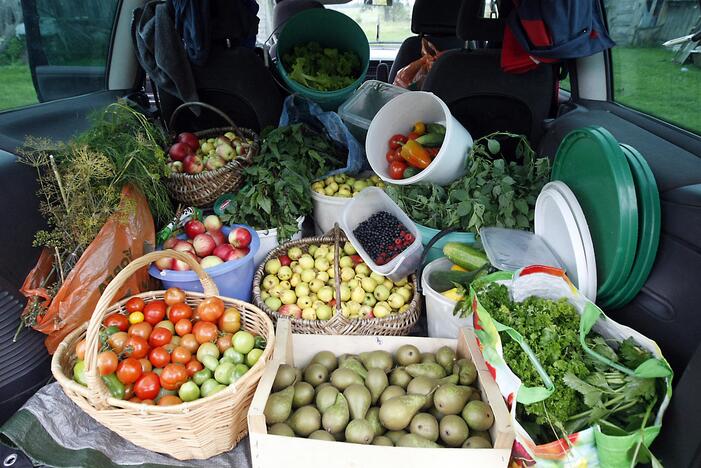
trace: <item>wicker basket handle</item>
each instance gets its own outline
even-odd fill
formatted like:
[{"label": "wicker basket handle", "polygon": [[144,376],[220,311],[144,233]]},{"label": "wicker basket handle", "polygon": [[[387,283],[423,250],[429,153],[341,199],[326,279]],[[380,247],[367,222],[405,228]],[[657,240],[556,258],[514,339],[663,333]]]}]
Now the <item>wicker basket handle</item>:
[{"label": "wicker basket handle", "polygon": [[193,101],[189,102],[186,102],[182,104],[175,109],[171,115],[168,128],[172,131],[176,116],[183,110],[189,107],[198,106],[213,112],[219,116],[226,121],[229,126],[233,128],[235,133],[240,136],[244,136],[243,135],[239,128],[228,115],[219,109],[209,104],[203,102],[197,101]]},{"label": "wicker basket handle", "polygon": [[139,270],[162,258],[173,258],[187,263],[197,275],[203,287],[204,294],[208,296],[215,296],[219,294],[218,288],[212,279],[192,256],[184,253],[172,250],[163,250],[149,253],[132,261],[111,280],[99,299],[88,325],[86,333],[85,374],[88,390],[88,398],[93,407],[97,409],[104,409],[109,407],[108,400],[111,396],[106,387],[98,375],[97,368],[97,357],[100,346],[99,339],[99,334],[102,321],[115,299],[117,294],[127,279]]}]

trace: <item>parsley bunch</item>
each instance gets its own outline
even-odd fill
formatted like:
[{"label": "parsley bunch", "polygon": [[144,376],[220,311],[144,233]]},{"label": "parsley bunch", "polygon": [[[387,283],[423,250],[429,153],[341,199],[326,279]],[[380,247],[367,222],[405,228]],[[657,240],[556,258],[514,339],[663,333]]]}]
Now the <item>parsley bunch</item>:
[{"label": "parsley bunch", "polygon": [[311,42],[294,46],[291,52],[284,54],[283,63],[288,71],[290,78],[307,87],[323,91],[332,91],[344,88],[351,85],[360,76],[361,61],[357,54],[351,51],[340,51],[334,48],[323,48],[318,42]]},{"label": "parsley bunch", "polygon": [[458,228],[470,232],[478,232],[482,226],[494,226],[519,229],[530,229],[533,223],[535,202],[538,195],[550,176],[550,167],[548,158],[537,158],[525,136],[502,132],[497,132],[476,140],[467,158],[467,174],[444,188],[435,184],[391,185],[385,190],[413,221],[433,229]]}]

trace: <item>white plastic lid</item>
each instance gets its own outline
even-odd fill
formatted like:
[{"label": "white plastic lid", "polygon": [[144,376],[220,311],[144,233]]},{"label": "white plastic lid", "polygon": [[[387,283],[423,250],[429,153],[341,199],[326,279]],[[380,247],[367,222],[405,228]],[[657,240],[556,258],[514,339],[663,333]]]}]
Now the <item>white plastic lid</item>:
[{"label": "white plastic lid", "polygon": [[376,80],[368,80],[361,85],[339,108],[338,113],[344,121],[349,122],[356,126],[368,129],[372,120],[381,108],[388,102],[395,97],[406,92],[406,89]]},{"label": "white plastic lid", "polygon": [[495,227],[489,227],[480,229],[480,235],[483,247],[490,262],[496,269],[507,271],[515,271],[530,265],[540,265],[563,268],[562,264],[558,258],[543,240],[533,232]]}]

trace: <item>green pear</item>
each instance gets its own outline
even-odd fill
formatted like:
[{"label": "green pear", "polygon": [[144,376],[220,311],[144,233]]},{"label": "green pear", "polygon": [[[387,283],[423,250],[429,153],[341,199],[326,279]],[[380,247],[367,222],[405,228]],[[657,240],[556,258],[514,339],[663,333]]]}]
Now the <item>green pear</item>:
[{"label": "green pear", "polygon": [[397,363],[401,366],[405,366],[407,365],[421,362],[421,354],[419,350],[413,345],[407,344],[402,346],[396,351],[395,355]]},{"label": "green pear", "polygon": [[332,352],[328,351],[320,351],[312,358],[311,363],[318,363],[322,365],[326,368],[329,373],[333,372],[338,366],[338,360],[336,356]]},{"label": "green pear", "polygon": [[295,391],[294,386],[290,385],[285,389],[270,395],[266,404],[264,411],[267,424],[273,424],[285,422],[289,417],[292,410],[292,405]]},{"label": "green pear", "polygon": [[419,395],[405,395],[392,398],[381,404],[379,415],[380,420],[384,427],[390,430],[395,431],[405,429],[410,423],[415,414],[422,408],[429,396]]},{"label": "green pear", "polygon": [[336,397],[335,403],[324,411],[322,418],[322,427],[329,432],[333,434],[345,430],[350,418],[348,403],[343,395],[339,393]]},{"label": "green pear", "polygon": [[439,411],[445,415],[455,415],[460,414],[467,403],[472,393],[472,388],[470,387],[451,384],[446,384],[440,386],[435,392],[433,398],[434,405]]},{"label": "green pear", "polygon": [[298,382],[294,384],[293,408],[299,408],[311,404],[314,400],[315,391],[313,386],[306,382]]},{"label": "green pear", "polygon": [[328,372],[327,368],[322,365],[318,363],[312,363],[306,367],[303,374],[304,381],[310,384],[315,387],[327,381],[328,377]]},{"label": "green pear", "polygon": [[383,435],[386,431],[382,425],[379,419],[379,407],[371,407],[367,412],[365,418],[373,427],[375,431],[375,436]]},{"label": "green pear", "polygon": [[393,360],[392,356],[389,352],[380,350],[369,352],[364,352],[359,354],[360,360],[366,369],[376,368],[381,369],[386,373],[392,369],[393,365]]},{"label": "green pear", "polygon": [[344,391],[346,388],[352,384],[363,384],[363,378],[353,370],[346,368],[337,368],[331,375],[331,384],[335,387],[340,391]]},{"label": "green pear", "polygon": [[407,432],[403,430],[399,430],[401,431],[390,431],[385,433],[384,435],[388,438],[396,445],[399,440],[403,435],[407,434]]},{"label": "green pear", "polygon": [[439,364],[434,362],[424,362],[426,363],[413,364],[406,366],[406,370],[412,377],[416,377],[421,376],[436,379],[442,378],[446,376],[446,372],[444,368]]},{"label": "green pear", "polygon": [[345,389],[343,393],[348,403],[351,419],[364,419],[367,412],[371,404],[371,395],[369,390],[364,385],[358,384],[352,384]]},{"label": "green pear", "polygon": [[410,425],[410,432],[433,442],[437,440],[439,436],[439,424],[436,418],[430,414],[426,413],[417,413],[412,419]]},{"label": "green pear", "polygon": [[296,379],[296,369],[286,364],[279,365],[279,367],[274,380],[272,388],[272,392],[277,392],[292,385]]},{"label": "green pear", "polygon": [[382,369],[376,368],[370,368],[365,379],[365,386],[369,389],[372,399],[372,404],[376,404],[381,394],[389,385],[388,377]]},{"label": "green pear", "polygon": [[330,407],[336,402],[336,398],[339,393],[338,389],[332,386],[328,386],[318,391],[316,395],[315,402],[317,408],[322,414]]},{"label": "green pear", "polygon": [[329,432],[320,429],[313,432],[308,436],[308,439],[321,440],[329,441],[334,442],[336,441],[334,437]]},{"label": "green pear", "polygon": [[392,440],[385,436],[377,436],[372,440],[372,445],[387,446],[394,446]]},{"label": "green pear", "polygon": [[353,371],[359,375],[363,380],[367,375],[367,371],[361,362],[357,358],[353,357],[348,357],[342,361],[339,365],[339,369],[349,369]]},{"label": "green pear", "polygon": [[473,384],[473,383],[477,377],[477,370],[473,362],[469,360],[465,359],[461,359],[456,362],[456,366],[458,366],[459,384],[468,386]]},{"label": "green pear", "polygon": [[470,428],[477,431],[486,431],[494,424],[494,416],[491,407],[486,403],[480,400],[475,400],[467,403],[467,404],[462,411],[462,417]]},{"label": "green pear", "polygon": [[373,427],[369,422],[363,419],[354,419],[348,424],[345,430],[345,438],[346,442],[368,445],[372,442],[375,436]]},{"label": "green pear", "polygon": [[406,391],[402,388],[394,385],[389,385],[383,392],[380,397],[379,402],[381,404],[390,399],[397,396],[405,395]]},{"label": "green pear", "polygon": [[485,448],[492,448],[491,442],[483,437],[479,436],[471,436],[463,443],[462,448],[472,448],[476,449]]},{"label": "green pear", "polygon": [[268,430],[268,434],[275,435],[290,437],[295,437],[294,431],[285,423],[276,423],[271,426]]},{"label": "green pear", "polygon": [[440,448],[441,446],[434,442],[426,439],[422,437],[415,434],[409,433],[411,434],[406,434],[401,437],[396,444],[397,447],[405,447],[428,448]]},{"label": "green pear", "polygon": [[408,384],[412,379],[411,375],[402,367],[400,367],[393,370],[390,375],[389,380],[390,385],[395,385],[406,389]]},{"label": "green pear", "polygon": [[295,411],[290,418],[289,425],[297,436],[306,437],[315,431],[319,430],[321,426],[321,415],[315,406],[308,405],[300,408]]},{"label": "green pear", "polygon": [[435,354],[436,362],[442,366],[448,373],[452,371],[455,358],[455,351],[451,348],[447,346],[443,346],[437,350]]},{"label": "green pear", "polygon": [[442,418],[439,424],[439,431],[441,440],[449,447],[460,447],[469,435],[469,430],[468,426],[460,416],[454,415],[447,415]]}]

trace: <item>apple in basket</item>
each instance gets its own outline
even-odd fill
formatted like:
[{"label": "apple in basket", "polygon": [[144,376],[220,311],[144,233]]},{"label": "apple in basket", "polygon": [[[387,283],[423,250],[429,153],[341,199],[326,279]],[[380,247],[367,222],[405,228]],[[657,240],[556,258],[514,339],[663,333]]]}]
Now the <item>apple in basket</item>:
[{"label": "apple in basket", "polygon": [[207,233],[197,234],[193,240],[193,246],[196,253],[199,257],[206,257],[210,256],[216,247],[216,244],[213,238]]},{"label": "apple in basket", "polygon": [[205,218],[203,223],[207,231],[211,233],[213,231],[219,231],[223,226],[223,225],[220,219],[217,215],[209,215],[205,217]]},{"label": "apple in basket", "polygon": [[225,243],[216,247],[213,251],[213,255],[214,255],[225,261],[234,253],[234,247],[227,243]]},{"label": "apple in basket", "polygon": [[177,244],[179,240],[176,236],[172,236],[166,240],[163,244],[163,249],[173,249],[176,244]]},{"label": "apple in basket", "polygon": [[160,270],[169,270],[173,269],[174,259],[170,257],[164,257],[166,258],[162,258],[158,259],[155,263],[155,266]]},{"label": "apple in basket", "polygon": [[207,170],[212,171],[218,169],[222,167],[226,164],[226,160],[220,155],[215,154],[208,157],[205,166]]},{"label": "apple in basket", "polygon": [[173,248],[175,250],[181,252],[186,252],[190,253],[195,254],[195,251],[193,245],[186,241],[182,240],[178,240],[178,241]]},{"label": "apple in basket", "polygon": [[223,260],[217,256],[213,255],[211,255],[202,259],[200,263],[202,267],[203,268],[207,269],[218,265],[223,263]]},{"label": "apple in basket", "polygon": [[232,253],[230,253],[226,260],[228,261],[230,260],[234,260],[245,257],[250,251],[251,250],[247,247],[243,248],[234,248]]},{"label": "apple in basket", "polygon": [[288,255],[281,255],[278,259],[280,262],[281,266],[290,266],[292,261]]},{"label": "apple in basket", "polygon": [[208,231],[209,235],[214,239],[216,247],[225,244],[230,245],[227,243],[227,239],[226,237],[221,230],[217,229],[218,230],[214,230]]},{"label": "apple in basket", "polygon": [[[187,271],[191,270],[191,268],[188,263],[185,262],[177,259],[174,259],[172,263],[172,268],[170,269],[177,271]],[[197,258],[194,252],[186,252],[191,255],[197,260]]]},{"label": "apple in basket", "polygon": [[185,223],[184,228],[185,233],[189,239],[194,239],[198,235],[206,232],[205,225],[200,221],[195,219],[191,219]]},{"label": "apple in basket", "polygon": [[228,239],[231,245],[237,248],[244,248],[249,246],[251,242],[252,238],[251,233],[246,229],[242,227],[237,227],[230,232]]},{"label": "apple in basket", "polygon": [[299,319],[302,317],[302,309],[295,304],[286,304],[281,306],[278,312],[282,315],[293,317]]},{"label": "apple in basket", "polygon": [[183,161],[188,157],[186,156],[192,155],[194,150],[188,145],[181,142],[179,142],[172,145],[169,150],[168,153],[170,157],[173,161]]},{"label": "apple in basket", "polygon": [[233,147],[228,143],[222,143],[217,146],[216,150],[216,154],[220,157],[225,161],[231,161],[236,157],[236,153]]},{"label": "apple in basket", "polygon": [[184,171],[189,174],[198,174],[204,170],[204,165],[202,160],[200,157],[193,154],[188,154],[183,161]]},{"label": "apple in basket", "polygon": [[194,152],[198,150],[200,146],[199,138],[195,134],[187,132],[183,132],[178,135],[178,142],[186,145]]}]

